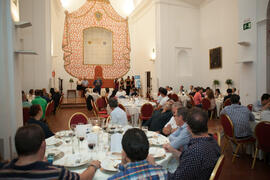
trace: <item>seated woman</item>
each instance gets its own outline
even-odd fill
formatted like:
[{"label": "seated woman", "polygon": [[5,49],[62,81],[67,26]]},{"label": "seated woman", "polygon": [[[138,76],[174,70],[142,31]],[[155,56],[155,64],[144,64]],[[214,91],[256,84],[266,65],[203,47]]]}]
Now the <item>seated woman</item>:
[{"label": "seated woman", "polygon": [[206,96],[207,94],[207,97],[210,101],[211,105],[210,103],[210,106],[209,110],[214,110],[216,106],[216,104],[213,90],[209,89],[211,90],[208,90]]},{"label": "seated woman", "polygon": [[215,91],[215,98],[222,98],[222,93],[221,95],[220,89],[217,88]]},{"label": "seated woman", "polygon": [[34,105],[33,104],[30,108],[29,115],[30,113],[30,118],[27,123],[30,124],[36,124],[40,126],[43,130],[45,135],[45,138],[48,138],[54,135],[54,134],[50,129],[46,123],[40,120],[42,118],[43,112],[40,105],[38,104]]}]

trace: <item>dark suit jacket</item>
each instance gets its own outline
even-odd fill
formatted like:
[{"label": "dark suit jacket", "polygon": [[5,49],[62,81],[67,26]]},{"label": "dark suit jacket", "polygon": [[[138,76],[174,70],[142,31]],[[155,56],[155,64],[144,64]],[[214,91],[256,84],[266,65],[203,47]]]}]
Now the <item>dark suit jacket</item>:
[{"label": "dark suit jacket", "polygon": [[163,113],[162,114],[162,109],[154,111],[152,117],[143,125],[148,126],[149,131],[160,131],[160,133],[165,125],[166,125],[173,115],[171,111],[170,110]]}]

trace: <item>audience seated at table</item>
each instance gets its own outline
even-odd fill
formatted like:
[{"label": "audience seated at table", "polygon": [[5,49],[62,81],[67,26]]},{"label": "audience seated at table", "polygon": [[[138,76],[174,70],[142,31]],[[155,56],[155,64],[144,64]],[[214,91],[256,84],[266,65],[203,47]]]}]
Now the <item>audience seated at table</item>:
[{"label": "audience seated at table", "polygon": [[178,96],[184,95],[185,93],[184,87],[185,86],[181,85],[178,93]]},{"label": "audience seated at table", "polygon": [[197,108],[193,108],[188,115],[187,118],[188,129],[189,129],[192,136],[186,149],[184,149],[182,153],[180,153],[179,161],[179,165],[174,173],[168,173],[168,179],[195,180],[204,180],[209,179],[210,176],[220,155],[220,149],[215,139],[208,135],[208,125],[207,127],[208,118],[207,113],[203,112],[202,110]]},{"label": "audience seated at table", "polygon": [[268,110],[266,109],[270,110],[270,94],[265,93],[265,95],[264,93],[261,97],[261,102],[257,104],[254,105],[253,108],[254,111],[259,111]]},{"label": "audience seated at table", "polygon": [[137,89],[135,88],[131,88],[130,92],[130,96],[133,97],[135,96],[136,98],[138,96]]},{"label": "audience seated at table", "polygon": [[124,179],[130,180],[141,179],[154,179],[159,180],[167,179],[167,172],[161,166],[155,165],[153,157],[148,156],[149,148],[149,143],[147,137],[143,131],[137,128],[133,128],[126,131],[122,139],[122,159],[121,163],[119,167],[120,172],[116,173],[116,174],[109,178],[109,180]]},{"label": "audience seated at table", "polygon": [[93,98],[93,99],[95,103],[97,99],[101,97],[99,94],[97,89],[95,88],[94,88],[92,93],[90,88],[87,88],[86,91],[85,95],[87,99],[90,94]]},{"label": "audience seated at table", "polygon": [[39,126],[31,124],[19,128],[16,133],[15,138],[15,145],[18,156],[19,157],[8,163],[4,164],[0,170],[0,179],[62,179],[80,179],[84,180],[89,179],[93,179],[96,169],[100,168],[100,161],[92,161],[87,169],[80,174],[75,173],[68,170],[63,167],[53,165],[48,162],[44,160],[45,152],[46,149],[45,136],[42,130]]},{"label": "audience seated at table", "polygon": [[220,89],[217,88],[215,91],[215,98],[222,98],[222,93],[221,95]]},{"label": "audience seated at table", "polygon": [[125,98],[126,94],[126,90],[125,92],[121,86],[120,87],[118,91],[117,91],[115,96],[118,98]]},{"label": "audience seated at table", "polygon": [[202,105],[202,95],[203,89],[200,87],[195,88],[196,90],[196,92],[194,96],[194,102],[197,107],[201,107]]},{"label": "audience seated at table", "polygon": [[116,93],[119,91],[116,89],[114,89],[109,97],[109,99],[112,98],[117,98],[116,95]]},{"label": "audience seated at table", "polygon": [[44,119],[45,115],[45,113],[47,105],[47,101],[41,97],[41,90],[37,90],[39,89],[35,90],[35,99],[31,102],[33,105],[38,104],[41,106],[43,112],[42,119]]},{"label": "audience seated at table", "polygon": [[22,106],[25,107],[31,107],[32,103],[30,102],[28,102],[26,95],[24,91],[22,91]]},{"label": "audience seated at table", "polygon": [[124,126],[128,124],[127,115],[125,111],[118,107],[118,102],[116,98],[110,98],[108,102],[111,109],[112,110],[110,114],[111,117],[110,124],[115,124]]},{"label": "audience seated at table", "polygon": [[173,89],[172,87],[168,86],[166,86],[167,94],[167,95],[172,94],[174,94]]},{"label": "audience seated at table", "polygon": [[210,110],[214,110],[216,107],[216,103],[213,90],[211,89],[209,89],[206,93],[206,97],[209,99],[211,104],[210,105],[209,111]]},{"label": "audience seated at table", "polygon": [[161,101],[157,102],[158,104],[157,110],[158,109],[162,108],[163,104],[164,106],[165,104],[169,99],[169,97],[167,95],[167,90],[165,88],[161,87],[159,88],[160,100]]},{"label": "audience seated at table", "polygon": [[194,86],[192,85],[190,85],[190,87],[188,91],[189,94],[193,92],[194,92]]},{"label": "audience seated at table", "polygon": [[41,91],[40,89],[40,96],[44,99],[45,99],[48,104],[51,100],[48,94],[47,92],[46,94],[46,89],[42,89]]},{"label": "audience seated at table", "polygon": [[239,105],[240,100],[240,96],[235,94],[232,94],[230,98],[232,105],[228,106],[225,107],[221,112],[221,114],[225,114],[228,115],[232,122],[234,127],[234,134],[236,138],[242,138],[240,139],[247,138],[253,135],[250,125],[249,121],[253,121],[256,119],[255,118],[251,111],[245,106]]},{"label": "audience seated at table", "polygon": [[[172,133],[177,130],[178,126],[176,124],[174,116],[173,115],[167,124],[166,124],[162,130],[162,134],[164,134],[166,136],[170,135]],[[183,107],[182,103],[178,101],[179,102],[174,102],[172,105],[172,112],[174,115],[176,111],[177,113],[177,109],[181,108],[182,107]]]},{"label": "audience seated at table", "polygon": [[228,88],[226,91],[227,91],[227,96],[224,97],[223,102],[224,102],[231,97],[232,93],[232,89]]},{"label": "audience seated at table", "polygon": [[172,106],[170,102],[166,102],[164,106],[161,109],[157,110],[154,111],[152,117],[150,119],[143,123],[144,126],[148,126],[148,129],[151,131],[155,131],[160,133],[164,127],[169,121],[173,115],[171,110],[172,108]]},{"label": "audience seated at table", "polygon": [[188,126],[186,122],[187,120],[187,116],[189,111],[187,108],[181,107],[174,112],[174,117],[177,127],[178,127],[176,131],[172,133],[169,137],[170,143],[168,144],[163,145],[164,149],[168,152],[173,153],[177,158],[180,155],[182,150],[186,148],[188,144],[191,137],[191,135],[188,129]]},{"label": "audience seated at table", "polygon": [[31,89],[30,88],[29,93],[27,96],[28,101],[30,102],[35,98],[34,91],[35,90]]},{"label": "audience seated at table", "polygon": [[54,134],[50,129],[46,123],[42,121],[42,115],[43,113],[40,105],[38,104],[34,105],[33,104],[30,108],[29,112],[30,118],[27,122],[29,124],[34,124],[39,125],[42,129],[45,135],[45,138],[48,138],[54,135]]}]

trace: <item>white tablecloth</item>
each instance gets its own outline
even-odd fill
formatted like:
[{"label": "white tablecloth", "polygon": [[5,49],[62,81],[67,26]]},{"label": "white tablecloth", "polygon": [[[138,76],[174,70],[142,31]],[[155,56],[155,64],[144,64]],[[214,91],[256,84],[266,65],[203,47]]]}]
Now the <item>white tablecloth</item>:
[{"label": "white tablecloth", "polygon": [[[79,146],[78,141],[76,137],[74,137],[74,142],[73,146],[75,151],[75,156],[82,157],[96,160],[103,161],[111,156],[110,152],[108,152],[104,151],[104,144],[109,143],[104,141],[103,140],[103,145],[97,146],[95,152],[89,150],[86,140],[82,141],[81,146]],[[46,147],[46,151],[50,151],[52,149],[56,149],[61,151],[64,152],[64,157],[58,160],[55,160],[54,163],[55,164],[59,165],[64,163],[65,162],[65,158],[72,156],[72,143],[66,143],[64,139],[60,139],[61,143],[63,144],[57,147],[55,146],[48,146]],[[166,157],[161,159],[156,159],[156,163],[160,165],[165,169],[170,170],[170,172],[172,172],[176,169],[177,165],[177,161],[172,161],[173,157],[170,153],[166,153]],[[118,172],[111,172],[98,169],[94,177],[94,179],[98,179],[98,180],[102,179],[106,179]],[[71,168],[67,168],[73,172],[82,173],[87,167],[87,165],[83,165],[83,166]],[[102,137],[107,135],[103,134],[102,133]],[[79,147],[81,147],[79,152]]]}]

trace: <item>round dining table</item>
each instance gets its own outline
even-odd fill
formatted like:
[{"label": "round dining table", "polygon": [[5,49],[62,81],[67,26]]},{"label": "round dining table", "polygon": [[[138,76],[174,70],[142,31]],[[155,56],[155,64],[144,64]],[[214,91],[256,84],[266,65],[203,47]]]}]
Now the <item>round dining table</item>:
[{"label": "round dining table", "polygon": [[[56,156],[52,164],[63,166],[73,172],[82,173],[88,166],[91,160],[97,160],[101,161],[101,168],[97,170],[94,179],[106,179],[110,177],[119,171],[115,168],[121,161],[121,153],[114,153],[110,152],[110,134],[100,128],[99,131],[95,131],[97,134],[98,142],[93,151],[88,148],[88,142],[85,138],[83,141],[79,141],[79,140],[76,136],[71,130],[58,132],[56,135],[46,139],[46,151],[45,155],[48,156],[48,154],[52,153]],[[149,154],[153,155],[156,159],[156,163],[160,165],[171,172],[175,170],[178,165],[178,160],[177,162],[171,154],[166,152],[161,146],[169,142],[168,138],[155,132],[150,131],[146,131],[147,136],[150,144]],[[94,128],[90,125],[86,125],[91,134]],[[133,127],[129,127],[131,126],[123,128],[126,130]],[[73,137],[71,134],[73,133]]]}]

